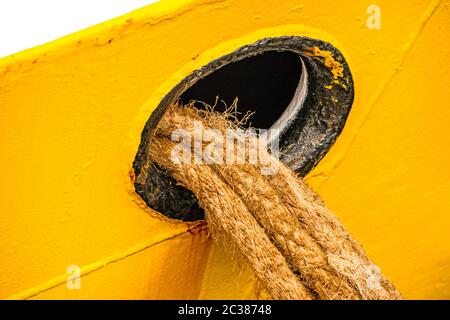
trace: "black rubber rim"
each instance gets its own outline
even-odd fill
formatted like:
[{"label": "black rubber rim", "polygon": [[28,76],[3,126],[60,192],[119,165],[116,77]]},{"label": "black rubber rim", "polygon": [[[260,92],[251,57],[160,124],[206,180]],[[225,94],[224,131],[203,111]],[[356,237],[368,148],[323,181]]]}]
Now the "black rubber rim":
[{"label": "black rubber rim", "polygon": [[204,219],[204,214],[192,192],[177,185],[175,181],[162,170],[155,165],[147,166],[149,138],[152,131],[158,124],[168,107],[180,97],[182,93],[202,78],[228,64],[268,51],[290,51],[299,55],[303,61],[308,75],[308,91],[300,111],[292,120],[289,126],[280,136],[280,144],[281,160],[303,177],[312,170],[329,150],[343,129],[352,105],[354,96],[354,86],[352,76],[348,65],[345,59],[337,49],[329,43],[319,40],[306,37],[290,36],[266,38],[240,48],[207,64],[203,67],[193,72],[172,89],[161,101],[147,122],[142,132],[140,144],[133,165],[136,178],[135,190],[149,207],[168,217],[185,221],[194,221]]}]

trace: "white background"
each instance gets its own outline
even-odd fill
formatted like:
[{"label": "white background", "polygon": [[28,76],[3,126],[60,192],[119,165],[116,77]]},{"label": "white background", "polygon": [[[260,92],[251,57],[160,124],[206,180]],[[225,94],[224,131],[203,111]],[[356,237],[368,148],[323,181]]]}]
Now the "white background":
[{"label": "white background", "polygon": [[63,36],[113,18],[129,12],[151,3],[157,2],[157,0],[0,0],[0,58],[31,47],[45,43]]}]

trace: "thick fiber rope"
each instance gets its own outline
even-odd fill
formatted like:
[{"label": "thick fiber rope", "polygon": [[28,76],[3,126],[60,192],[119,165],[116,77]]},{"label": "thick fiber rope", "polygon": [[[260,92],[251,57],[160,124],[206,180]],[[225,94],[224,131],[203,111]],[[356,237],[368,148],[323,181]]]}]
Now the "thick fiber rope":
[{"label": "thick fiber rope", "polygon": [[[367,257],[359,244],[353,240],[333,214],[325,207],[319,197],[294,173],[279,161],[265,148],[261,148],[254,137],[240,135],[236,122],[229,120],[230,113],[220,114],[210,111],[200,111],[193,108],[174,105],[169,109],[153,134],[150,145],[148,165],[156,164],[168,171],[171,176],[195,194],[205,212],[205,216],[213,237],[241,255],[246,260],[258,279],[274,299],[400,299],[400,294]],[[208,146],[211,158],[222,157],[224,163],[207,163],[194,161],[199,149],[190,145],[183,146],[185,152],[190,155],[190,161],[173,162],[173,149],[181,146],[170,140],[174,130],[181,129],[190,136],[190,141],[204,141],[204,131],[195,130],[195,123],[201,123],[205,129],[216,129],[208,132],[209,140],[215,142]],[[235,129],[235,148],[241,147],[246,151],[244,161],[237,165],[235,152],[229,153],[223,150],[225,145],[226,129]],[[250,165],[248,157],[251,151],[259,153],[260,161]],[[274,174],[262,174],[269,164]]]}]

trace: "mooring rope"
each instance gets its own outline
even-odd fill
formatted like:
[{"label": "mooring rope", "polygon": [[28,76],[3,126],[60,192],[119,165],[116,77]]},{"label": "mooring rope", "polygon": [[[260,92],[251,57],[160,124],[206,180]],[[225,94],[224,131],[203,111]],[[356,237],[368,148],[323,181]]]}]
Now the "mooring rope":
[{"label": "mooring rope", "polygon": [[[401,299],[400,293],[381,273],[378,267],[369,260],[361,247],[348,233],[337,219],[324,205],[320,198],[294,173],[265,148],[261,148],[255,136],[241,135],[238,122],[230,121],[230,113],[221,114],[211,111],[198,110],[190,106],[186,107],[175,105],[170,107],[152,135],[149,152],[148,165],[156,164],[165,170],[182,185],[194,193],[205,212],[205,217],[213,238],[239,254],[245,259],[263,286],[274,299]],[[177,129],[189,138],[185,144],[171,140]],[[227,145],[230,132],[234,132],[232,153],[222,149]],[[249,156],[253,152],[257,152],[260,161],[250,163]],[[184,153],[183,162],[178,158],[174,159],[174,150]],[[244,159],[237,159],[237,148],[244,149]],[[195,128],[200,123],[204,129],[200,131]],[[196,145],[191,141],[201,141],[201,146]],[[271,174],[264,174],[269,165]],[[207,154],[202,147],[207,147]]]}]

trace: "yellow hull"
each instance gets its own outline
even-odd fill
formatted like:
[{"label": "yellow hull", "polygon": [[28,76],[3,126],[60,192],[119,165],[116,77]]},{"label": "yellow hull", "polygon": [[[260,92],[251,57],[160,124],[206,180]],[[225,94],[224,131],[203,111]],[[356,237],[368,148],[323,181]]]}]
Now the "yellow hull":
[{"label": "yellow hull", "polygon": [[[130,171],[144,124],[162,97],[190,72],[241,46],[269,36],[304,35],[328,41],[343,52],[353,73],[355,85],[355,101],[343,133],[327,155],[307,177],[307,181],[320,195],[406,298],[450,298],[450,108],[449,103],[450,5],[450,1],[377,1],[381,11],[381,30],[371,30],[366,25],[368,4],[357,1],[276,0],[263,2],[254,0],[238,1],[226,0],[170,1],[166,0],[53,42],[0,60],[0,126],[1,146],[0,169],[0,298],[25,299],[75,299],[98,298],[125,299],[204,298],[246,298],[265,297],[256,288],[249,272],[235,267],[230,257],[208,239],[202,227],[165,219],[148,209],[134,192]],[[72,273],[71,265],[79,266],[80,283],[66,282]]]}]

